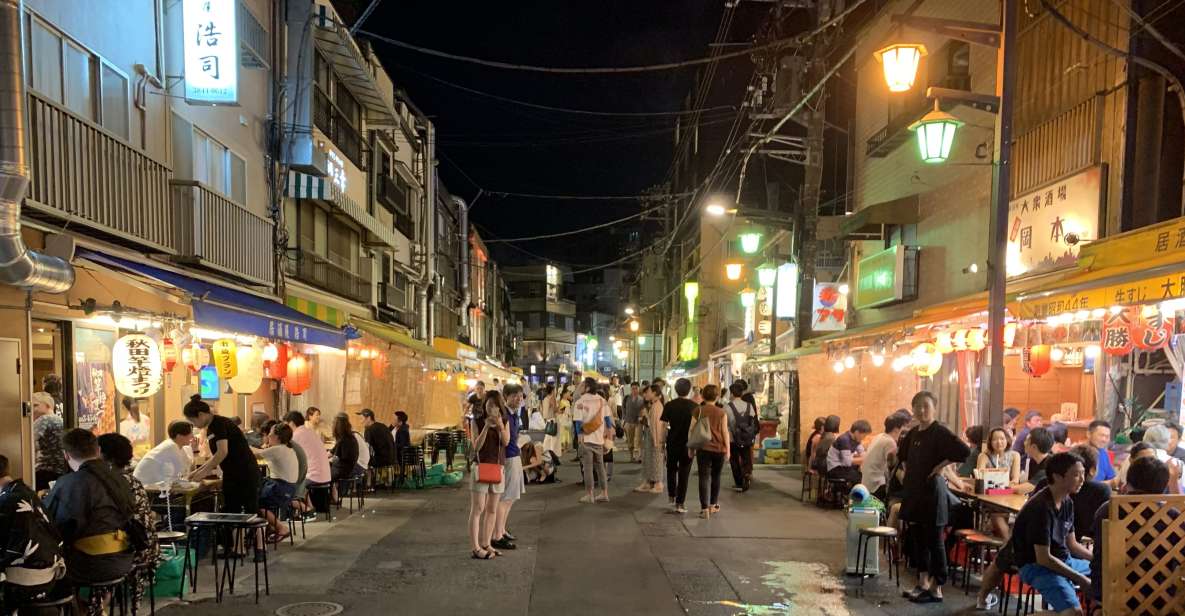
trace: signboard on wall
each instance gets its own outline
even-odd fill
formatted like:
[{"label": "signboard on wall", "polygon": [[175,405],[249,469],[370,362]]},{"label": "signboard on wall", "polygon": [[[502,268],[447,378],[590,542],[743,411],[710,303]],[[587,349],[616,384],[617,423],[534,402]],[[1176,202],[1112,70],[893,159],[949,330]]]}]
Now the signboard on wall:
[{"label": "signboard on wall", "polygon": [[885,250],[860,259],[857,266],[855,306],[859,309],[878,307],[903,301],[915,299],[917,292],[917,248],[897,244]]},{"label": "signboard on wall", "polygon": [[798,294],[798,266],[794,263],[782,263],[777,270],[777,319],[792,319],[796,317],[796,313]]},{"label": "signboard on wall", "polygon": [[1083,243],[1098,239],[1099,213],[1104,192],[1105,166],[1097,165],[1020,196],[1009,203],[1009,223],[1007,255],[1007,273],[1010,278],[1042,273],[1075,266],[1077,262],[1079,248]]},{"label": "signboard on wall", "polygon": [[842,331],[846,329],[847,295],[843,290],[844,285],[840,283],[822,282],[815,282],[813,293],[812,316],[811,331]]},{"label": "signboard on wall", "polygon": [[184,60],[184,94],[188,103],[237,105],[239,56],[240,52],[237,24],[238,0],[183,0],[183,30],[182,37]]}]

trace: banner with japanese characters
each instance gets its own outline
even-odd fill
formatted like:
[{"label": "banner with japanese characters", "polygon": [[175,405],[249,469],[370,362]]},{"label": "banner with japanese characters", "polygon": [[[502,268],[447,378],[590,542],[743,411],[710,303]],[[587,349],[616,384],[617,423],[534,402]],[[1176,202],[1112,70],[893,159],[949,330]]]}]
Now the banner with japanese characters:
[{"label": "banner with japanese characters", "polygon": [[1105,166],[1098,165],[1022,195],[1009,203],[1009,225],[1006,269],[1009,277],[1026,276],[1076,266],[1079,248],[1083,243],[1098,239],[1098,221],[1105,177]]},{"label": "banner with japanese characters", "polygon": [[846,329],[847,295],[844,291],[844,285],[837,283],[815,282],[813,292],[812,317],[811,331],[842,331]]}]

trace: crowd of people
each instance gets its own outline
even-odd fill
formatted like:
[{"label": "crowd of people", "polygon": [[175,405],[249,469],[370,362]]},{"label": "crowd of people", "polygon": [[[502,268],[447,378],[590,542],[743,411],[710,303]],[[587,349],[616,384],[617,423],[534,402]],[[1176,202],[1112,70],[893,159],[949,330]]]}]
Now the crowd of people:
[{"label": "crowd of people", "polygon": [[1117,472],[1110,423],[1100,420],[1090,422],[1084,442],[1071,443],[1067,424],[1057,414],[1048,420],[1039,412],[1007,408],[1001,426],[970,426],[959,436],[935,419],[936,396],[923,390],[913,397],[910,409],[900,409],[883,419],[883,432],[872,438],[867,450],[862,445],[872,431],[868,421],[854,420],[848,432],[840,433],[840,417],[818,417],[805,447],[812,471],[827,477],[862,483],[872,495],[888,505],[888,526],[904,525],[905,558],[917,575],[917,585],[904,596],[915,603],[942,603],[950,550],[956,535],[947,530],[971,527],[975,521],[966,502],[954,495],[974,493],[973,474],[992,470],[1015,493],[1029,496],[1019,513],[987,512],[984,529],[1005,543],[984,574],[977,602],[980,609],[991,609],[998,600],[1003,573],[1012,571],[1043,596],[1058,614],[1080,613],[1079,591],[1101,604],[1102,519],[1106,517],[1111,494],[1181,494],[1185,489],[1181,482],[1185,448],[1179,447],[1181,427],[1171,422],[1130,430],[1134,445]]}]

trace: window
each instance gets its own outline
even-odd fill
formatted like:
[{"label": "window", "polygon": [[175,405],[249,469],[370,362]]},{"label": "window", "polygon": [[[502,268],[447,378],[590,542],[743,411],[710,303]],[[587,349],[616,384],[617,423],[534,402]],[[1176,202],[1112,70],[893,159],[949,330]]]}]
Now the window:
[{"label": "window", "polygon": [[329,230],[328,259],[335,264],[348,271],[353,271],[352,246],[356,241],[351,238],[357,236],[356,232],[351,229],[340,224],[335,224],[330,226]]},{"label": "window", "polygon": [[534,329],[541,327],[541,322],[540,313],[533,312],[526,315],[528,316],[527,327]]},{"label": "window", "polygon": [[231,151],[225,146],[205,133],[195,128],[193,140],[193,179],[205,185],[209,188],[241,204],[245,203],[245,160]]},{"label": "window", "polygon": [[127,77],[112,65],[73,40],[69,39],[38,18],[30,16],[28,20],[28,73],[29,87],[51,101],[61,105],[80,117],[98,124],[122,139],[128,139],[130,135],[130,103]]},{"label": "window", "polygon": [[316,222],[315,210],[319,209],[310,201],[304,199],[301,203],[301,208],[298,221],[299,227],[299,243],[301,248],[306,251],[311,252],[315,252],[316,239],[315,220]]}]

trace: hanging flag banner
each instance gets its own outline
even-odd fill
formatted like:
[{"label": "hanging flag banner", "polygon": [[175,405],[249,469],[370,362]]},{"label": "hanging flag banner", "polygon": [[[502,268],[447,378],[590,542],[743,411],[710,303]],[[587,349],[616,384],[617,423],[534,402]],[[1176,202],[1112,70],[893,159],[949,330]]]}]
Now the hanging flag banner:
[{"label": "hanging flag banner", "polygon": [[846,330],[847,294],[842,292],[840,283],[814,282],[811,331],[841,331]]}]

